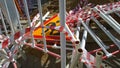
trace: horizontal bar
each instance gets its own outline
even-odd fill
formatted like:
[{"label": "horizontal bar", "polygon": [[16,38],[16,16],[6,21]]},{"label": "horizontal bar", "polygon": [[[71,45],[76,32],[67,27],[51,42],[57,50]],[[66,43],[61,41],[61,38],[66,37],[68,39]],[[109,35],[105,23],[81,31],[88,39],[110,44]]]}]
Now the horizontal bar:
[{"label": "horizontal bar", "polygon": [[[61,58],[61,56],[57,54],[50,51],[47,51],[48,54],[57,58]],[[43,51],[45,50],[39,47],[35,46],[34,48],[41,51]],[[28,44],[26,45],[31,47],[31,43],[29,46]]]},{"label": "horizontal bar", "polygon": [[[95,53],[95,52],[103,50],[101,49],[103,48],[99,48],[94,50],[93,50],[88,53],[92,54]],[[114,43],[113,45],[108,46],[111,48],[115,47]]]},{"label": "horizontal bar", "polygon": [[[113,55],[120,53],[120,50],[118,50],[111,53]],[[107,56],[103,56],[102,59],[104,60],[108,58]]]}]

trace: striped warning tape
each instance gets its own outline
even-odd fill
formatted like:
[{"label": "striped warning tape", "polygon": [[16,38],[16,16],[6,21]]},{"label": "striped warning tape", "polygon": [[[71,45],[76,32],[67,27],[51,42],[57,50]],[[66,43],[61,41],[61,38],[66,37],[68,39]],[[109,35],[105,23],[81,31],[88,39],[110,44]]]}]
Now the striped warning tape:
[{"label": "striped warning tape", "polygon": [[84,62],[87,67],[88,68],[93,68],[93,67],[95,64],[95,57],[88,52],[87,51],[85,48],[83,51],[82,57],[80,59],[81,62]]},{"label": "striped warning tape", "polygon": [[[89,9],[83,10],[84,9],[79,10],[74,14],[70,14],[66,17],[67,21],[67,24],[70,25],[75,25],[75,24],[78,20],[78,18],[80,18],[85,21],[91,17],[91,16],[98,17],[100,16],[90,8]],[[22,36],[21,33],[24,35],[25,34],[29,32],[32,27],[28,27],[30,28],[26,28],[21,31],[16,32],[14,35],[10,37],[10,40],[9,38],[5,39],[4,40],[2,43],[2,47],[0,48],[4,48],[7,47],[10,43],[11,40],[15,40],[18,39]],[[65,27],[61,26],[56,27],[52,26],[50,26],[49,29],[55,29],[61,32],[63,32],[67,35],[68,35],[71,41],[74,42],[76,41],[70,34],[68,31],[66,31]],[[120,2],[116,2],[112,4],[109,4],[112,6],[108,8],[107,9],[113,9],[113,7],[117,7],[116,8],[120,6]],[[36,21],[39,20],[39,16],[41,15],[37,14],[33,19],[32,24],[32,26],[34,26]],[[102,7],[105,11],[106,9],[105,8],[106,8],[104,4]],[[48,28],[47,25],[46,28]]]},{"label": "striped warning tape", "polygon": [[112,13],[112,12],[120,10],[120,1],[118,2],[110,3],[103,5],[97,5],[96,7],[101,11],[107,14]]},{"label": "striped warning tape", "polygon": [[[30,33],[31,28],[35,26],[35,22],[38,20],[40,15],[38,13],[33,19],[31,23],[32,25],[32,27],[30,27],[26,28],[21,31],[16,32],[16,33],[9,38],[2,39],[4,40],[0,43],[2,43],[0,49],[6,48],[10,43],[12,43],[14,42],[13,41],[18,39],[23,36],[24,38],[24,34],[28,33],[29,31]],[[12,42],[11,42],[11,41],[12,41]]]}]

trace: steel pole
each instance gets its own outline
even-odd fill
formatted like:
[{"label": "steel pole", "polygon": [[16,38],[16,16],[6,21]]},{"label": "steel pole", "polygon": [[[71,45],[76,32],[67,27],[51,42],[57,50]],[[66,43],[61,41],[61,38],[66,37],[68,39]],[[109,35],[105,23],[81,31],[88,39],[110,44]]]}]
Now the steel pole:
[{"label": "steel pole", "polygon": [[0,14],[2,21],[3,26],[5,30],[6,35],[8,36],[8,33],[7,28],[5,24],[5,22],[3,16],[1,9],[0,10]]},{"label": "steel pole", "polygon": [[120,13],[118,12],[113,12],[119,17],[120,17]]},{"label": "steel pole", "polygon": [[28,23],[31,29],[30,32],[30,34],[32,38],[32,47],[35,47],[35,43],[34,38],[32,34],[33,27],[32,26],[30,17],[28,8],[27,3],[27,1],[25,0],[23,0],[25,9],[25,11],[28,21]]},{"label": "steel pole", "polygon": [[76,68],[77,65],[80,57],[82,56],[83,50],[82,49],[78,49],[76,53],[75,51],[76,54],[74,55],[73,60],[70,65],[70,68]]},{"label": "steel pole", "polygon": [[17,16],[17,20],[19,25],[20,30],[22,31],[22,27],[20,21],[20,17],[16,6],[14,0],[12,0],[13,3],[15,7],[15,11]]},{"label": "steel pole", "polygon": [[99,51],[97,52],[96,53],[96,68],[101,68],[102,60],[103,52]]},{"label": "steel pole", "polygon": [[119,29],[120,25],[120,24],[109,15],[107,15],[102,12],[96,7],[95,6],[93,10],[97,12],[100,11],[99,16],[105,20],[116,32],[120,34],[120,27]]},{"label": "steel pole", "polygon": [[119,49],[120,49],[120,41],[109,32],[97,19],[93,17],[92,20],[96,22],[96,23],[102,30],[112,41],[116,44]]},{"label": "steel pole", "polygon": [[[61,68],[65,68],[66,66],[66,38],[64,33],[62,32],[60,32],[60,39],[61,43],[60,41],[61,47]],[[61,26],[65,27],[66,19],[66,0],[59,0],[59,9],[60,15],[59,13],[60,17],[60,26]]]},{"label": "steel pole", "polygon": [[[106,50],[107,46],[103,43],[101,39],[99,39],[99,37],[86,25],[85,22],[84,22],[80,19],[79,19],[82,24],[92,37],[102,49],[105,53],[107,57],[111,57],[113,55]],[[105,48],[105,46],[106,46],[106,47]]]},{"label": "steel pole", "polygon": [[8,17],[9,22],[8,20],[8,22],[11,28],[12,34],[12,36],[15,32],[15,29],[14,29],[12,21],[10,17],[10,14],[8,8],[6,1],[7,0],[4,0],[6,10]]},{"label": "steel pole", "polygon": [[[38,0],[38,8],[40,16],[41,25],[43,26],[44,25],[42,17],[43,17],[42,12],[41,0]],[[44,46],[44,51],[47,52],[47,50],[46,39],[45,35],[44,28],[42,28],[42,33]]]}]

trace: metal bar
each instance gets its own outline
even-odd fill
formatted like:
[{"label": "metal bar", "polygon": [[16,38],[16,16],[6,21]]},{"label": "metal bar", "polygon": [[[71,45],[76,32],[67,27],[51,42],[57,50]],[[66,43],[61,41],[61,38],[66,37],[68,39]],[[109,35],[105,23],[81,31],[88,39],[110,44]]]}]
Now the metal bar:
[{"label": "metal bar", "polygon": [[[76,51],[72,53],[74,53],[72,59],[71,58],[71,63],[70,67],[72,68],[76,68],[75,67],[77,63],[80,64],[81,64],[80,66],[79,64],[79,67],[83,67],[82,66],[82,62],[80,61],[81,62],[76,62],[78,61],[74,59],[79,56],[79,52],[76,50]],[[82,40],[79,47],[78,45],[76,49],[79,49],[80,48],[84,50],[85,49],[85,45],[87,36],[87,31],[85,29]],[[89,21],[89,19],[87,22],[88,25]]]},{"label": "metal bar", "polygon": [[20,21],[20,17],[16,6],[14,0],[12,0],[15,7],[16,15],[17,15],[17,19],[19,26],[19,27],[22,32],[22,27]]},{"label": "metal bar", "polygon": [[[45,19],[50,13],[51,12],[47,12],[42,18],[42,20],[46,20]],[[41,23],[42,22],[38,22],[36,26],[35,24],[35,27],[38,27]]]},{"label": "metal bar", "polygon": [[99,51],[97,52],[96,53],[96,68],[101,68],[102,60],[103,52]]},{"label": "metal bar", "polygon": [[[42,11],[41,0],[38,0],[38,8],[40,16],[41,25],[43,26],[44,25],[42,17],[43,15],[42,16]],[[44,28],[42,28],[42,34],[44,46],[44,51],[47,52],[47,50],[46,39],[45,35]]]},{"label": "metal bar", "polygon": [[[51,47],[53,48],[60,49],[61,47],[62,46],[57,46],[57,44],[55,44]],[[66,50],[73,50],[73,48],[67,48],[66,46]]]},{"label": "metal bar", "polygon": [[31,29],[30,32],[30,34],[32,38],[32,47],[34,48],[35,47],[35,43],[34,38],[32,34],[33,27],[32,26],[29,13],[27,4],[26,0],[23,0],[25,9],[25,11],[28,21],[28,23]]},{"label": "metal bar", "polygon": [[[53,45],[47,45],[47,48],[60,49],[61,47],[62,46],[58,46],[55,44]],[[40,47],[44,47],[44,45],[42,44],[36,44],[36,46]],[[67,50],[72,50],[74,49],[69,47],[67,48],[65,49]],[[28,44],[30,44],[29,42]],[[26,45],[27,45],[27,44],[26,43]]]},{"label": "metal bar", "polygon": [[[87,41],[87,35],[88,33],[86,29],[84,29],[82,39],[80,45],[80,47],[81,49],[85,49],[86,39]],[[87,23],[88,26],[90,20],[87,20],[86,24]]]},{"label": "metal bar", "polygon": [[65,28],[66,30],[73,39],[75,42],[79,42],[79,39],[76,39],[71,31],[66,23],[65,24]]},{"label": "metal bar", "polygon": [[14,68],[18,68],[16,62],[12,62]]},{"label": "metal bar", "polygon": [[[96,7],[95,6],[94,11],[98,12],[99,10],[100,12],[101,13],[97,13],[106,21],[107,21],[107,22],[114,30],[120,34],[120,27],[119,29],[120,25],[120,24],[118,24],[113,18],[111,21],[110,16],[111,15],[106,15],[102,12]],[[114,20],[114,21],[113,22],[113,20]]]},{"label": "metal bar", "polygon": [[117,11],[120,11],[120,7],[118,8],[117,8],[107,11],[105,11],[105,14],[109,14]]},{"label": "metal bar", "polygon": [[[95,53],[95,52],[103,50],[101,49],[103,48],[99,48],[94,50],[93,50],[88,53],[92,54]],[[114,43],[113,45],[108,46],[111,48],[115,47]]]},{"label": "metal bar", "polygon": [[103,50],[105,53],[107,57],[108,57],[112,56],[113,55],[106,50],[108,48],[104,47],[106,46],[96,35],[84,22],[80,19],[79,19],[82,24],[92,37]]},{"label": "metal bar", "polygon": [[[60,32],[60,39],[61,43],[60,41],[61,45],[61,68],[65,68],[66,66],[66,38],[64,33],[62,32]],[[60,26],[61,26],[65,27],[66,19],[66,0],[59,0],[59,9],[60,15],[59,13],[60,17]]]},{"label": "metal bar", "polygon": [[[0,35],[2,35],[2,29],[0,27]],[[0,24],[0,26],[1,26],[1,25]]]},{"label": "metal bar", "polygon": [[[61,58],[61,56],[57,54],[50,51],[47,51],[48,54],[52,56],[57,58]],[[44,51],[44,49],[36,46],[35,49],[39,50],[40,51]],[[31,47],[31,44],[24,43],[26,44],[26,45]]]},{"label": "metal bar", "polygon": [[[23,37],[22,28],[22,26],[20,22],[20,17],[16,6],[14,0],[12,0],[14,7],[15,5],[15,10],[17,18],[16,18],[18,22],[19,27],[21,32],[21,36]],[[21,52],[22,48],[23,45],[20,45],[18,51],[19,49],[19,51],[23,58],[24,58],[24,54],[22,50]],[[15,44],[15,46],[16,46],[16,45]]]},{"label": "metal bar", "polygon": [[10,62],[8,60],[7,62],[3,64],[3,68],[8,68],[10,64]]},{"label": "metal bar", "polygon": [[83,68],[83,64],[85,63],[78,61],[78,68]]},{"label": "metal bar", "polygon": [[77,40],[81,41],[79,40],[80,32],[80,28],[81,24],[79,23],[77,23],[76,32],[77,33],[75,33]]},{"label": "metal bar", "polygon": [[119,14],[120,10],[119,12],[114,12],[119,18],[120,16],[120,12]]},{"label": "metal bar", "polygon": [[116,38],[103,26],[96,18],[92,18],[92,20],[96,22],[96,23],[102,30],[102,32],[103,30],[105,34],[116,44],[119,49],[120,49],[120,41]]},{"label": "metal bar", "polygon": [[82,55],[83,50],[82,49],[78,49],[78,50],[75,55],[74,54],[73,60],[70,65],[70,68],[75,68],[76,67],[79,60],[79,59]]},{"label": "metal bar", "polygon": [[109,20],[113,21],[110,23],[113,23],[114,22],[120,30],[119,26],[120,28],[120,24],[114,19],[109,15],[105,15],[109,18]]},{"label": "metal bar", "polygon": [[10,12],[9,14],[8,7],[6,1],[7,0],[4,0],[5,6],[7,13],[9,22],[8,20],[8,22],[10,25],[12,33],[13,36],[15,32],[15,30],[13,26],[12,21],[10,17]]},{"label": "metal bar", "polygon": [[77,40],[81,41],[79,39],[80,32],[79,28],[80,30],[80,27],[77,27],[76,34],[75,33]]},{"label": "metal bar", "polygon": [[5,23],[3,16],[1,9],[0,7],[0,14],[2,21],[3,26],[5,30],[6,35],[8,36],[8,33]]},{"label": "metal bar", "polygon": [[[87,35],[88,33],[86,29],[84,29],[82,39],[80,44],[80,48],[84,50],[85,50],[86,40],[87,42]],[[83,62],[79,61],[78,63],[78,67],[81,68],[83,68]],[[90,20],[87,20],[86,22],[88,26]],[[83,53],[84,53],[84,52],[83,51]]]},{"label": "metal bar", "polygon": [[[112,52],[112,56],[113,55],[120,53],[120,50],[115,50],[117,51]],[[104,60],[108,58],[107,56],[103,56],[102,59]]]},{"label": "metal bar", "polygon": [[85,44],[87,43],[85,43],[87,39],[87,30],[85,29],[83,33],[82,39],[80,44],[80,48],[83,49],[85,49]]}]

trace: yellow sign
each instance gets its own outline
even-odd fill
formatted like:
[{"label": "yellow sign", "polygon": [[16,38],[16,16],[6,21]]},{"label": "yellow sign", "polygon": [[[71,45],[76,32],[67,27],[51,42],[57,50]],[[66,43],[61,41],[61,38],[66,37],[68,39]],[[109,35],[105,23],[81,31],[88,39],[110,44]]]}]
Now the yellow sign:
[{"label": "yellow sign", "polygon": [[[60,21],[58,15],[56,15],[54,16],[48,20],[44,22],[44,26],[52,26],[50,25],[56,26],[60,26]],[[59,32],[57,30],[53,30],[45,28],[44,27],[45,35],[48,36],[55,35],[59,35]],[[39,27],[35,29],[33,33],[34,36],[42,36],[42,29],[43,28]]]}]

